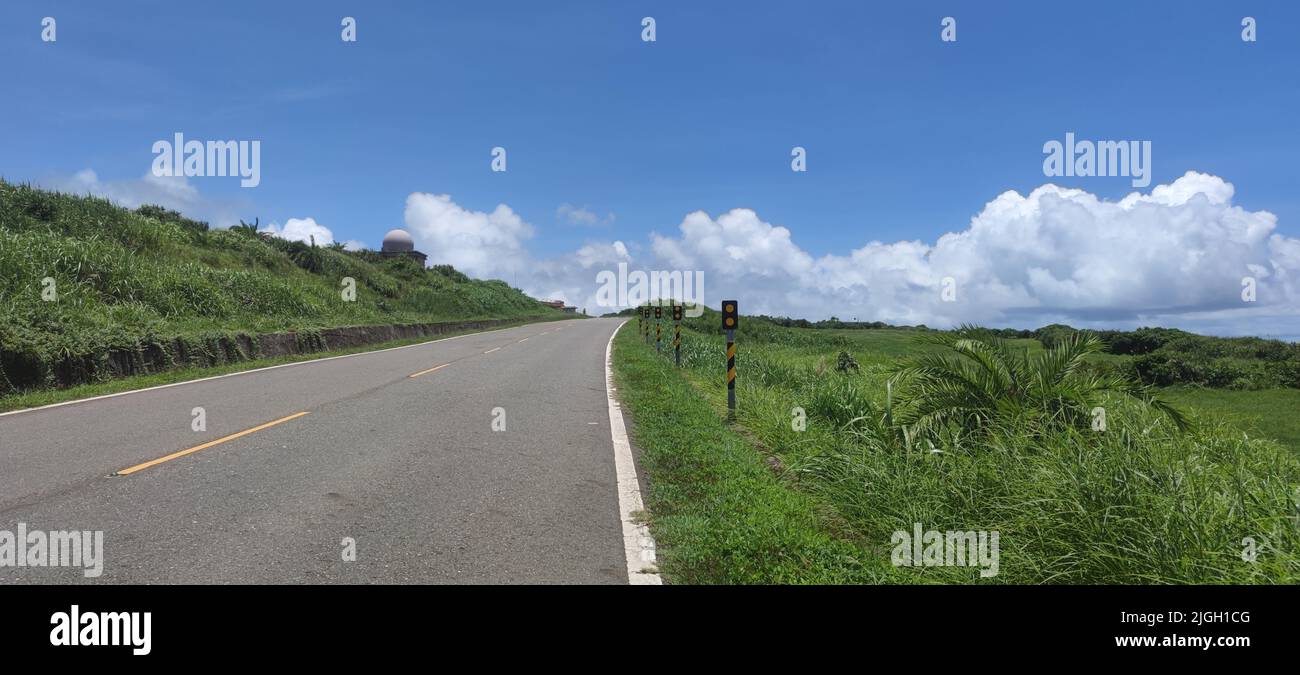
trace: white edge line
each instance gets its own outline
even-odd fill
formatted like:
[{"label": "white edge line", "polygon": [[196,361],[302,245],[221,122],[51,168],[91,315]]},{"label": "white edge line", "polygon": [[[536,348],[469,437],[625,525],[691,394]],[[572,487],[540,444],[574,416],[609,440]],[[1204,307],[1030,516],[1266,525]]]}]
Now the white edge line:
[{"label": "white edge line", "polygon": [[626,321],[613,330],[606,347],[605,360],[606,386],[611,433],[614,452],[620,514],[629,583],[633,585],[662,585],[662,579],[657,571],[655,542],[646,525],[637,523],[632,515],[644,509],[635,466],[621,411],[621,407],[615,396],[615,388],[612,372],[612,342]]},{"label": "white edge line", "polygon": [[78,404],[175,387],[278,369],[340,359],[369,355],[427,345],[433,343],[478,335],[483,335],[523,327],[529,324],[485,331],[474,332],[407,345],[376,350],[300,361],[191,380],[91,397],[0,413],[1,417]]}]

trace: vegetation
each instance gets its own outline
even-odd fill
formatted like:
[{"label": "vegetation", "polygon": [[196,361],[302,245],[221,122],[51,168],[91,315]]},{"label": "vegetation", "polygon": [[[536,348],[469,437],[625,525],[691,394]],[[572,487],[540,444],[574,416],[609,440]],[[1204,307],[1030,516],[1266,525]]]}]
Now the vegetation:
[{"label": "vegetation", "polygon": [[[798,520],[805,537],[840,541],[838,560],[836,572],[890,583],[1298,583],[1300,574],[1300,453],[1268,436],[1269,423],[1245,429],[1246,416],[1208,414],[1219,402],[1197,403],[1198,392],[1253,394],[1228,390],[1152,389],[1113,370],[1114,354],[1100,353],[1100,337],[1071,333],[1045,347],[1036,337],[998,336],[982,331],[792,329],[744,316],[738,333],[738,425],[722,437],[751,443],[751,463],[768,469],[783,492],[813,501],[801,510],[818,518]],[[702,475],[707,495],[683,490],[671,494],[668,523],[660,522],[662,505],[650,499],[651,526],[659,541],[664,573],[670,581],[736,579],[725,556],[707,576],[677,564],[702,548],[715,551],[717,534],[705,530],[730,518],[718,504],[744,498],[752,488],[711,463],[724,460],[700,453],[685,440],[708,428],[705,444],[720,445],[712,431],[725,419],[722,340],[712,311],[683,330],[683,370],[637,343],[634,327],[619,336],[616,366],[625,380],[620,386],[646,459],[648,484],[681,482],[682,465]],[[1000,532],[1000,573],[983,579],[973,567],[896,567],[890,564],[890,536],[919,522],[927,529]],[[768,550],[768,561],[784,561],[788,521],[765,520],[766,504],[787,499],[765,494],[743,529],[729,535],[750,550]],[[825,570],[790,576],[790,566],[750,559],[743,578],[755,582],[825,581]],[[683,418],[684,389],[709,409],[705,418]],[[1241,558],[1247,536],[1259,546],[1254,563]],[[859,369],[839,369],[841,351],[851,354]],[[695,532],[672,519],[690,512]],[[1094,408],[1104,408],[1104,427],[1094,427]],[[806,429],[798,430],[799,410],[806,415]],[[1285,411],[1275,406],[1263,412],[1281,417]]]},{"label": "vegetation", "polygon": [[641,451],[639,465],[649,476],[645,503],[653,518],[660,571],[675,583],[875,583],[888,571],[855,541],[832,535],[824,525],[825,515],[813,497],[787,488],[767,467],[747,440],[729,430],[696,389],[683,385],[669,364],[645,348],[633,328],[625,325],[615,343],[616,376],[622,401],[632,411],[633,431]]},{"label": "vegetation", "polygon": [[[1053,324],[1033,330],[986,329],[990,335],[1006,339],[1035,341],[1045,348],[1051,348],[1082,333],[1096,336],[1104,346],[1087,360],[1093,366],[1113,370],[1119,375],[1150,385],[1163,387],[1177,385],[1246,390],[1256,390],[1283,387],[1300,389],[1300,343],[1254,337],[1227,338],[1198,335],[1171,328],[1140,328],[1134,331],[1085,331],[1061,324]],[[925,327],[891,326],[881,322],[844,321],[837,318],[813,322],[802,319],[759,316],[750,319],[771,326],[817,329],[832,333],[842,333],[859,330],[930,330]]]},{"label": "vegetation", "polygon": [[[128,211],[102,199],[61,194],[0,182],[0,396],[47,388],[63,381],[95,381],[107,378],[111,358],[143,359],[144,354],[161,352],[174,367],[240,361],[257,356],[257,334],[296,330],[309,344],[321,328],[559,315],[501,281],[474,281],[446,265],[427,270],[407,258],[385,259],[370,251],[353,252],[272,237],[254,222],[220,230],[154,205]],[[343,302],[344,277],[356,280],[355,302]],[[186,347],[175,350],[176,337]]]},{"label": "vegetation", "polygon": [[1038,436],[1059,429],[1085,430],[1094,419],[1093,410],[1102,400],[1102,393],[1115,392],[1137,399],[1163,412],[1182,431],[1189,425],[1181,412],[1153,394],[1150,389],[1114,373],[1100,373],[1086,368],[1085,358],[1102,350],[1101,340],[1086,333],[1074,334],[1033,356],[1002,339],[976,329],[968,328],[954,332],[925,335],[922,340],[947,348],[950,353],[924,353],[908,359],[894,374],[907,385],[900,399],[900,414],[891,414],[910,438],[936,438],[952,432],[954,443],[966,438],[985,438],[999,428],[1013,427]]}]

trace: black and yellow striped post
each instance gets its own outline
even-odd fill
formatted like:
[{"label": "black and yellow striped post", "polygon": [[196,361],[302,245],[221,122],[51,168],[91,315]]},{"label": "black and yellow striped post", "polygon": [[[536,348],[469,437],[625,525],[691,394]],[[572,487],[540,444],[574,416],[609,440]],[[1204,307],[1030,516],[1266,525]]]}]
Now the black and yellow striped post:
[{"label": "black and yellow striped post", "polygon": [[683,314],[683,306],[674,304],[672,308],[672,316],[674,323],[674,338],[673,343],[675,354],[675,365],[680,368],[681,362],[680,354],[681,336],[681,322]]},{"label": "black and yellow striped post", "polygon": [[649,344],[649,326],[650,306],[645,306],[641,308],[644,321],[644,327],[643,334],[646,344]]},{"label": "black and yellow striped post", "polygon": [[661,353],[662,306],[657,306],[654,308],[655,324],[655,344],[657,353]]},{"label": "black and yellow striped post", "polygon": [[736,404],[735,393],[735,380],[736,376],[735,357],[736,353],[735,338],[735,331],[738,326],[738,303],[733,300],[724,300],[722,304],[722,325],[726,338],[726,374],[728,405],[728,418],[734,421]]}]

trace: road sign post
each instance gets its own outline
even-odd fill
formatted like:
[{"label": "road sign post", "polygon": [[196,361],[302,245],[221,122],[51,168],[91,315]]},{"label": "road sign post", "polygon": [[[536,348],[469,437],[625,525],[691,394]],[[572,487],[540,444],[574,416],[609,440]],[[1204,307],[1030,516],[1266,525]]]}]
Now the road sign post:
[{"label": "road sign post", "polygon": [[643,334],[646,344],[649,344],[649,320],[650,310],[649,306],[641,307],[642,311],[642,316],[644,320],[644,327]]},{"label": "road sign post", "polygon": [[683,314],[683,306],[674,304],[672,308],[672,312],[674,323],[674,339],[673,343],[675,355],[675,366],[680,368],[681,362],[680,354],[681,336],[681,322]]},{"label": "road sign post", "polygon": [[724,300],[722,304],[722,325],[726,338],[726,375],[728,406],[728,420],[734,420],[736,407],[735,390],[735,380],[736,376],[735,357],[736,352],[735,339],[735,331],[738,326],[738,303],[733,300]]},{"label": "road sign post", "polygon": [[654,308],[655,324],[655,344],[657,353],[661,353],[662,306],[657,306]]}]

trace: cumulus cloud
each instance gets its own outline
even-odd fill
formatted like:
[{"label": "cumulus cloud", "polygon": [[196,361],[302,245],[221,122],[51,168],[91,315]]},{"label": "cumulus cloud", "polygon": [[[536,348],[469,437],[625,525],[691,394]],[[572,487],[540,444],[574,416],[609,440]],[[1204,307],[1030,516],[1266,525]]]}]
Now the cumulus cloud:
[{"label": "cumulus cloud", "polygon": [[509,279],[530,262],[524,243],[533,236],[534,229],[507,205],[501,203],[491,212],[474,211],[461,207],[446,194],[412,193],[407,198],[404,217],[406,226],[416,243],[416,248],[428,254],[430,263],[447,263],[472,276]]},{"label": "cumulus cloud", "polygon": [[[765,221],[752,209],[736,208],[714,217],[702,211],[687,213],[673,234],[651,234],[645,256],[621,241],[589,243],[569,255],[537,260],[526,249],[534,230],[505,204],[488,213],[464,209],[445,195],[413,194],[407,199],[407,225],[433,262],[448,262],[474,276],[503,278],[536,297],[560,299],[601,312],[596,303],[597,273],[628,262],[630,269],[705,272],[705,301],[714,306],[723,295],[744,298],[746,312],[820,319],[832,316],[944,327],[965,323],[1032,327],[1060,320],[1082,326],[1177,325],[1206,332],[1300,334],[1300,240],[1277,234],[1277,216],[1233,205],[1233,184],[1215,176],[1191,172],[1170,183],[1111,202],[1082,190],[1043,184],[1026,195],[1010,190],[989,201],[962,230],[943,235],[936,241],[871,241],[851,251],[817,256],[799,246],[791,229]],[[1257,301],[1242,302],[1244,277],[1255,279]],[[955,292],[950,302],[943,292],[947,284]]]},{"label": "cumulus cloud", "polygon": [[595,301],[595,277],[598,270],[633,260],[629,250],[621,241],[589,243],[568,255],[540,259],[530,254],[526,246],[536,229],[504,203],[489,212],[479,211],[460,206],[447,194],[413,193],[406,198],[405,226],[415,240],[416,248],[429,256],[428,264],[450,264],[473,277],[502,279],[538,299],[557,299],[597,314],[614,308],[599,308]]},{"label": "cumulus cloud", "polygon": [[[657,260],[676,268],[705,270],[710,297],[747,297],[747,311],[817,318],[832,316],[945,326],[964,322],[1023,325],[1062,319],[1080,324],[1136,324],[1182,318],[1185,322],[1219,320],[1229,315],[1296,319],[1300,298],[1300,241],[1275,233],[1277,218],[1267,211],[1250,211],[1232,204],[1233,185],[1215,176],[1190,172],[1168,185],[1159,185],[1146,194],[1134,193],[1118,201],[1108,201],[1081,190],[1044,185],[1025,195],[1009,190],[986,204],[965,230],[946,234],[933,244],[916,241],[872,242],[846,253],[814,257],[795,244],[788,229],[765,222],[750,209],[735,209],[714,218],[700,211],[686,215],[676,236],[652,236]],[[1242,302],[1243,277],[1254,277],[1258,290],[1256,303]],[[956,299],[944,301],[945,279],[950,279]]]},{"label": "cumulus cloud", "polygon": [[328,228],[318,223],[311,217],[306,218],[291,218],[286,221],[283,226],[273,223],[261,227],[260,231],[269,233],[279,238],[306,243],[314,241],[317,246],[325,246],[334,243],[332,231]]},{"label": "cumulus cloud", "polygon": [[145,204],[156,204],[179,212],[189,217],[205,221],[216,227],[228,227],[238,223],[241,210],[247,209],[248,203],[240,198],[220,199],[202,195],[193,183],[183,176],[161,177],[148,173],[138,179],[116,180],[101,180],[93,169],[85,169],[70,176],[60,176],[39,182],[45,187],[74,194],[96,196],[108,199],[122,206],[133,209]]}]

